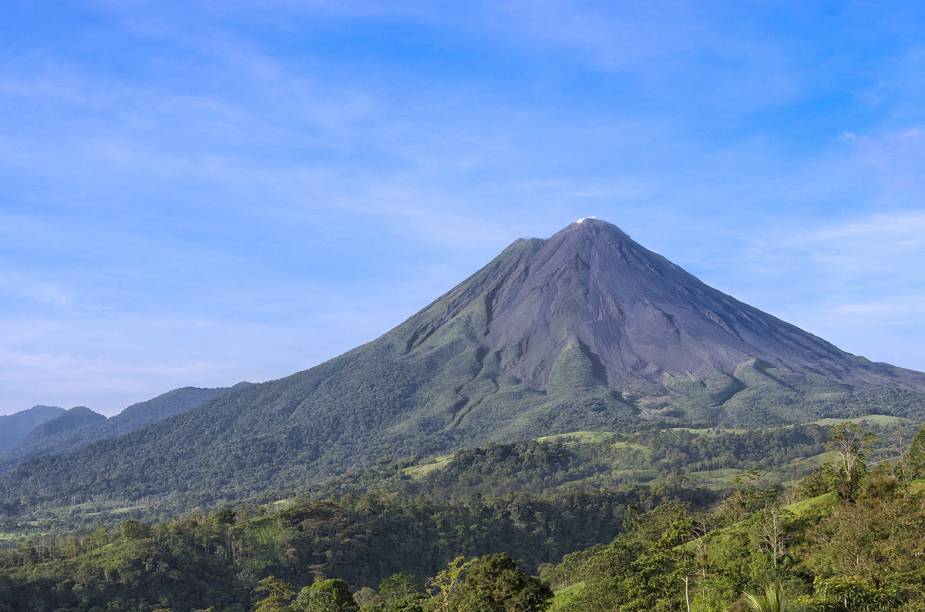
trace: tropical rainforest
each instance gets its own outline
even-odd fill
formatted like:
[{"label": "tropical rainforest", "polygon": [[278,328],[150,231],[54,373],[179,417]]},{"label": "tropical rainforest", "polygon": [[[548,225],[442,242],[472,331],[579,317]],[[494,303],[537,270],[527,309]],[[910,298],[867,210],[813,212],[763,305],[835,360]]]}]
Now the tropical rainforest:
[{"label": "tropical rainforest", "polygon": [[[0,551],[0,610],[176,610],[342,611],[721,610],[925,610],[925,429],[910,437],[904,428],[877,428],[874,423],[843,421],[830,426],[735,436],[716,432],[675,432],[676,455],[652,433],[645,447],[652,463],[693,462],[710,469],[723,454],[752,459],[753,468],[734,471],[720,486],[699,485],[664,470],[646,483],[604,483],[600,477],[607,448],[625,448],[628,442],[588,432],[551,440],[473,449],[454,457],[354,474],[308,496],[237,504],[210,511],[192,511],[168,520],[118,520],[118,515],[101,515],[100,525],[74,529],[21,537]],[[788,461],[787,447],[810,453],[822,446],[815,468],[787,483],[769,481],[758,459]],[[591,480],[588,488],[572,472]],[[449,480],[460,485],[446,494]]]}]

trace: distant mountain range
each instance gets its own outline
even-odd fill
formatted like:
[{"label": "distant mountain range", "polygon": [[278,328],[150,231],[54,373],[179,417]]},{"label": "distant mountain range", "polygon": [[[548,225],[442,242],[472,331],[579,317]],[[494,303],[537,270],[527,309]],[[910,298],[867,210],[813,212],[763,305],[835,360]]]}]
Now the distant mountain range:
[{"label": "distant mountain range", "polygon": [[22,443],[27,443],[34,439],[47,439],[62,435],[72,431],[101,424],[106,421],[106,417],[84,406],[78,406],[65,411],[58,416],[38,426],[30,432]]},{"label": "distant mountain range", "polygon": [[173,390],[149,400],[131,405],[118,414],[109,419],[85,407],[77,407],[70,410],[55,409],[57,416],[34,427],[14,445],[0,452],[0,472],[29,459],[69,452],[98,441],[117,437],[190,410],[233,390],[242,388],[250,383],[240,383],[234,387],[220,388],[206,388],[186,387]]},{"label": "distant mountain range", "polygon": [[9,472],[0,483],[0,501],[12,508],[23,495],[38,503],[65,504],[100,496],[123,500],[162,499],[205,504],[310,482],[395,457],[433,455],[466,447],[579,430],[625,431],[652,428],[695,426],[758,427],[874,413],[925,419],[925,374],[868,361],[710,287],[666,259],[642,247],[614,225],[590,218],[570,225],[548,239],[518,239],[481,270],[385,335],[323,364],[285,378],[228,391],[193,409],[116,438],[100,441],[70,453],[36,459]]},{"label": "distant mountain range", "polygon": [[13,448],[21,442],[38,426],[59,416],[66,411],[61,407],[38,405],[32,408],[9,415],[0,416],[0,453]]}]

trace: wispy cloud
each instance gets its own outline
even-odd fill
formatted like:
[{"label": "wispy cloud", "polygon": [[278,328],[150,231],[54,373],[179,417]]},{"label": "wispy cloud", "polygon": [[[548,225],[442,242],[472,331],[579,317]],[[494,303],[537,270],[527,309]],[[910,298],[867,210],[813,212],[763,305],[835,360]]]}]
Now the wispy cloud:
[{"label": "wispy cloud", "polygon": [[855,4],[833,11],[809,4],[796,7],[666,2],[626,5],[545,0],[508,3],[328,2],[125,3],[100,0],[60,7],[54,24],[29,10],[9,14],[0,72],[0,349],[16,367],[15,379],[0,374],[0,411],[44,401],[112,409],[179,384],[219,384],[278,375],[304,367],[382,332],[470,273],[516,237],[550,234],[575,218],[594,215],[611,221],[717,286],[860,352],[925,368],[914,352],[924,339],[916,323],[923,277],[923,167],[922,10],[910,3]]},{"label": "wispy cloud", "polygon": [[912,296],[908,296],[858,303],[836,305],[830,311],[831,315],[853,317],[860,321],[870,320],[866,317],[876,317],[889,324],[920,324],[925,317],[925,293]]},{"label": "wispy cloud", "polygon": [[884,276],[907,277],[913,285],[921,281],[921,271],[925,261],[925,212],[914,210],[902,210],[889,213],[879,213],[812,228],[797,228],[779,229],[754,241],[751,248],[752,260],[759,266],[814,265],[823,268],[832,276],[864,275],[873,280]]},{"label": "wispy cloud", "polygon": [[850,350],[879,360],[897,362],[908,367],[925,368],[925,361],[906,339],[918,337],[925,317],[925,232],[925,213],[919,210],[896,210],[887,212],[850,216],[835,222],[817,222],[811,227],[780,226],[750,241],[742,270],[746,297],[778,314]]}]

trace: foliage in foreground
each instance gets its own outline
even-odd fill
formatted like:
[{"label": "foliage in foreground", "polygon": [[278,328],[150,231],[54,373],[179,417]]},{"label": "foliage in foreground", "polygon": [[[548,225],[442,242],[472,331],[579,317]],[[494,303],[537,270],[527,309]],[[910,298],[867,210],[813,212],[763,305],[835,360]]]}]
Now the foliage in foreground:
[{"label": "foliage in foreground", "polygon": [[608,610],[808,610],[831,611],[925,610],[925,497],[921,480],[915,483],[916,448],[899,461],[870,468],[865,464],[867,439],[857,426],[843,425],[835,429],[830,444],[838,459],[809,480],[814,490],[824,480],[827,491],[813,490],[819,495],[787,504],[775,491],[763,490],[746,481],[716,509],[706,514],[689,513],[681,504],[667,504],[640,517],[636,524],[609,544],[566,556],[561,564],[544,567],[540,575],[568,596],[556,599],[555,611]]},{"label": "foliage in foreground", "polygon": [[[207,514],[195,513],[153,526],[127,519],[115,530],[103,527],[84,535],[45,536],[22,540],[16,548],[0,552],[0,601],[10,601],[14,609],[46,610],[67,609],[91,610],[111,606],[127,610],[175,609],[245,609],[253,605],[257,585],[269,576],[293,586],[294,598],[302,587],[331,578],[345,579],[354,588],[376,585],[393,574],[406,573],[422,584],[458,555],[470,558],[504,551],[531,573],[542,563],[557,561],[563,554],[614,538],[628,513],[652,508],[671,498],[701,505],[714,499],[713,494],[666,487],[629,486],[598,493],[562,493],[551,498],[515,495],[493,498],[472,497],[455,503],[393,495],[349,496],[325,500],[293,501],[269,507],[234,507]],[[16,585],[4,593],[3,580]]]},{"label": "foliage in foreground", "polygon": [[[619,516],[624,528],[609,544],[592,546],[541,567],[538,578],[528,574],[539,560],[561,557],[561,538],[575,537],[582,529],[565,528],[575,511],[587,518],[602,509],[585,495],[586,505],[561,506],[478,499],[457,505],[366,496],[326,502],[304,502],[282,510],[249,515],[242,507],[151,526],[127,520],[116,534],[104,530],[49,542],[35,540],[1,556],[0,610],[225,610],[367,612],[488,611],[681,610],[804,610],[832,611],[925,610],[925,482],[921,481],[925,445],[921,434],[900,460],[875,464],[869,462],[870,438],[855,424],[836,426],[828,442],[833,460],[788,493],[765,487],[751,474],[739,479],[727,498],[708,512],[696,512],[676,496],[649,510],[634,511],[635,504],[623,502]],[[512,560],[527,554],[528,562]]]}]

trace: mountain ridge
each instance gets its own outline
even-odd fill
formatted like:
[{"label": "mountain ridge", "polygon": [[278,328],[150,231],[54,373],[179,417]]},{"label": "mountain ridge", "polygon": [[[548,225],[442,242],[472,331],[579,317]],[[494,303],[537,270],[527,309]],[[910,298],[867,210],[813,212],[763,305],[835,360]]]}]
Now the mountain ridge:
[{"label": "mountain ridge", "polygon": [[76,409],[64,412],[55,419],[34,429],[13,447],[0,452],[0,472],[30,459],[65,453],[102,440],[118,437],[197,407],[225,393],[250,385],[243,382],[231,387],[201,388],[188,386],[172,390],[150,399],[130,405],[114,416],[107,418],[90,418],[84,413],[82,418],[72,418],[67,422],[58,421]]},{"label": "mountain ridge", "polygon": [[59,416],[65,412],[63,408],[56,406],[36,405],[31,408],[8,415],[0,415],[0,453],[12,448],[18,444],[37,426]]},{"label": "mountain ridge", "polygon": [[106,417],[101,414],[96,412],[85,406],[77,406],[67,410],[60,415],[38,426],[29,433],[26,440],[33,436],[38,437],[53,436],[86,426],[105,421]]}]

